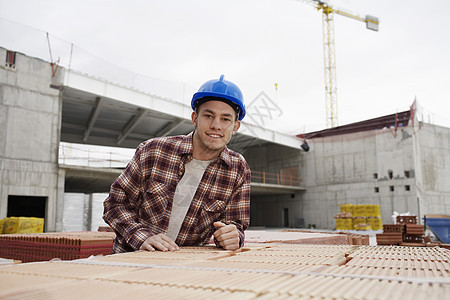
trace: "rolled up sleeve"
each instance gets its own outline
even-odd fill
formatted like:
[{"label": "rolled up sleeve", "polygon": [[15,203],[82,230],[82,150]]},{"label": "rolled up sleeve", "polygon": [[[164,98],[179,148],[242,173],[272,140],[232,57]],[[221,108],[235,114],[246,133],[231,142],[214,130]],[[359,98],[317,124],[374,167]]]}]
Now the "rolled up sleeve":
[{"label": "rolled up sleeve", "polygon": [[153,235],[151,228],[139,222],[138,211],[141,199],[142,189],[142,174],[140,166],[140,148],[138,148],[133,158],[129,163],[123,172],[115,181],[112,185],[109,195],[104,202],[104,211],[103,218],[107,224],[109,224],[116,234],[116,239],[115,244],[118,243],[125,247],[128,246],[134,250],[138,250],[143,242],[150,236]]}]

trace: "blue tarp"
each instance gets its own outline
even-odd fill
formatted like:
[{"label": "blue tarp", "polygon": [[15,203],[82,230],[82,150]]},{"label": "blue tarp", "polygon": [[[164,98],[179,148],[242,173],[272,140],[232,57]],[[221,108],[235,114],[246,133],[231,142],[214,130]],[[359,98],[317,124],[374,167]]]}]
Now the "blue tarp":
[{"label": "blue tarp", "polygon": [[424,219],[425,221],[425,225],[429,227],[429,228],[440,241],[446,244],[450,244],[450,218],[429,218],[425,217]]}]

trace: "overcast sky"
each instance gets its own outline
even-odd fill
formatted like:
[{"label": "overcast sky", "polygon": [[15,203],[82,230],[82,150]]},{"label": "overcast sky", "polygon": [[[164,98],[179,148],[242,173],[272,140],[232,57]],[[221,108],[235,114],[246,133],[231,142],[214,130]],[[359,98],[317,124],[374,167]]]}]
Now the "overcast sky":
[{"label": "overcast sky", "polygon": [[[71,1],[55,0],[0,0],[0,18],[41,30],[66,41],[98,57],[136,73],[173,82],[182,83],[189,89],[195,90],[205,81],[225,73],[225,78],[234,82],[242,89],[247,104],[251,103],[262,91],[281,109],[266,126],[289,133],[296,134],[325,128],[324,66],[321,13],[308,4],[292,0],[138,0],[116,1],[84,0]],[[333,6],[363,16],[367,14],[380,18],[380,32],[367,31],[364,23],[339,15],[335,15],[338,119],[341,125],[407,110],[416,97],[425,112],[424,119],[450,126],[450,40],[448,16],[450,0],[425,1],[411,0],[336,0],[328,2]],[[0,29],[0,46],[9,47],[11,37]],[[36,47],[37,41],[25,40],[26,47]],[[16,39],[23,38],[21,31],[17,31]]]}]

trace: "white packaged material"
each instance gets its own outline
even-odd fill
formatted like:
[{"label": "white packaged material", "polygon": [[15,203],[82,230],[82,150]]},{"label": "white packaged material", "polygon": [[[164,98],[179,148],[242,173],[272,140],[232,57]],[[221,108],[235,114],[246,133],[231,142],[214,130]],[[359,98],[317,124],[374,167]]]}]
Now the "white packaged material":
[{"label": "white packaged material", "polygon": [[84,224],[85,224],[84,220],[86,215],[85,210],[85,194],[81,193],[64,193],[64,198],[63,219],[62,230],[63,232],[72,231],[81,231],[86,230]]},{"label": "white packaged material", "polygon": [[102,217],[103,215],[103,204],[104,200],[108,197],[108,193],[96,193],[91,195],[92,205],[91,222],[91,226],[90,230],[93,231],[97,231],[100,226],[108,226],[104,221]]}]

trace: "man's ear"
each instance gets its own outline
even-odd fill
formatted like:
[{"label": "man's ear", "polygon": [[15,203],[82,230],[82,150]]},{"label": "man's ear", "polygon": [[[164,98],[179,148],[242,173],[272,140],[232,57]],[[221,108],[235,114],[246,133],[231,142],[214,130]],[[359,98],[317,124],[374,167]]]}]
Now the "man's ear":
[{"label": "man's ear", "polygon": [[195,128],[197,127],[197,121],[198,117],[196,112],[194,110],[191,115],[192,123]]},{"label": "man's ear", "polygon": [[233,134],[235,134],[238,130],[240,127],[241,123],[239,120],[235,122],[233,130]]}]

